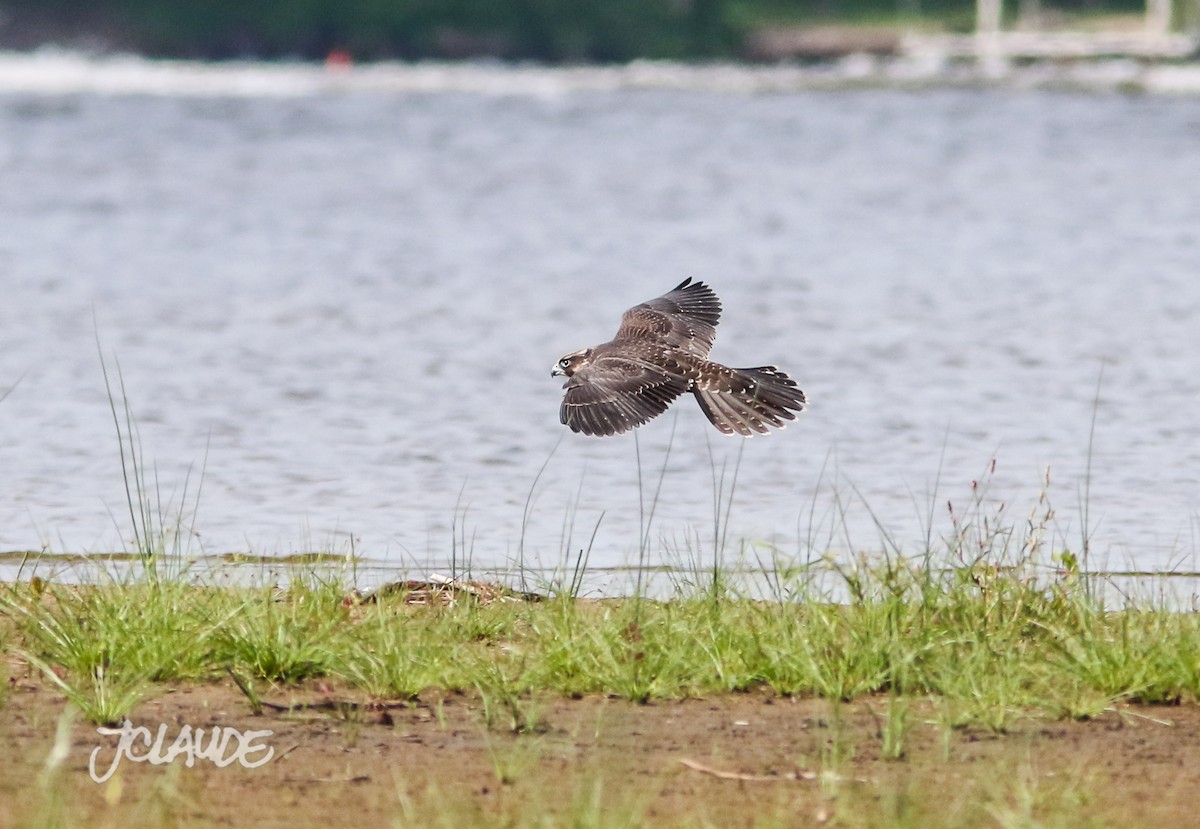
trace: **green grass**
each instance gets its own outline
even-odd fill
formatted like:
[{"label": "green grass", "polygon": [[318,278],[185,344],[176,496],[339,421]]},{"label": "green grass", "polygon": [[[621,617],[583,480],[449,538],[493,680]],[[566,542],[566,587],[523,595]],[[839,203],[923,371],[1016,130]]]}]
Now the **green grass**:
[{"label": "green grass", "polygon": [[1169,703],[1200,698],[1200,615],[1152,606],[1105,609],[1075,575],[1046,578],[1031,566],[999,569],[978,562],[972,569],[934,570],[921,563],[894,562],[878,568],[863,564],[845,573],[856,597],[845,603],[800,591],[789,601],[760,601],[708,588],[667,601],[631,598],[605,601],[554,599],[545,602],[408,606],[401,597],[361,606],[346,603],[347,591],[328,584],[296,585],[286,591],[214,589],[166,581],[70,586],[7,585],[0,594],[3,648],[42,671],[94,722],[113,722],[163,682],[215,679],[230,671],[261,684],[285,686],[314,677],[329,677],[377,699],[410,699],[430,690],[463,690],[510,701],[533,693],[610,695],[641,702],[767,687],[781,695],[809,695],[848,700],[877,692],[899,697],[936,697],[945,703],[955,725],[981,725],[999,731],[1024,714],[1088,717],[1117,702]]},{"label": "green grass", "polygon": [[214,633],[211,660],[236,672],[276,683],[294,683],[327,673],[332,659],[331,643],[346,620],[346,611],[326,587],[292,589],[280,595],[273,590],[256,590],[246,596],[235,614]]},{"label": "green grass", "polygon": [[[449,796],[454,782],[430,788],[396,780],[393,825],[502,826],[717,826],[701,810],[671,820],[647,817],[662,787],[674,785],[667,775],[649,777],[614,801],[603,770],[586,768],[586,754],[562,754],[563,738],[542,715],[554,696],[605,695],[639,703],[747,691],[828,698],[827,736],[796,762],[821,776],[803,784],[816,797],[815,826],[826,803],[834,825],[872,827],[1097,827],[1111,825],[1087,807],[1095,785],[1066,767],[1049,775],[1020,763],[1020,736],[1003,762],[946,791],[943,776],[969,732],[1002,734],[1027,718],[1091,718],[1119,703],[1195,702],[1200,696],[1200,615],[1153,603],[1106,608],[1077,572],[1049,573],[1030,560],[939,569],[895,557],[842,569],[838,588],[819,593],[807,574],[783,586],[787,599],[770,601],[738,595],[728,574],[719,590],[706,582],[665,602],[636,597],[599,601],[557,597],[545,601],[408,605],[401,594],[361,605],[350,599],[350,586],[315,579],[280,589],[212,588],[155,578],[78,586],[20,583],[0,586],[0,646],[17,671],[30,670],[61,690],[87,721],[110,724],[171,685],[237,679],[254,714],[266,700],[286,701],[300,684],[316,679],[331,687],[348,745],[355,743],[372,706],[460,692],[473,702],[500,796],[487,810],[474,798]],[[127,825],[185,822],[187,798],[169,789],[182,779],[176,767],[129,806]],[[886,782],[859,783],[864,734],[842,723],[846,701],[863,698],[876,720],[878,759],[899,771]],[[794,801],[785,784],[763,784],[755,826],[795,826]],[[22,826],[78,826],[89,820],[62,805],[31,811]],[[945,737],[943,762],[909,758],[914,736],[931,728]],[[45,804],[63,803],[65,774],[48,763],[34,793]],[[548,779],[561,780],[566,811],[529,809]]]},{"label": "green grass", "polygon": [[212,664],[205,646],[211,636],[224,625],[231,610],[220,603],[201,599],[197,590],[180,583],[155,581],[87,587],[46,585],[39,580],[31,584],[12,585],[0,593],[0,613],[8,617],[12,638],[6,649],[43,673],[94,723],[115,723],[157,683],[204,677]]}]

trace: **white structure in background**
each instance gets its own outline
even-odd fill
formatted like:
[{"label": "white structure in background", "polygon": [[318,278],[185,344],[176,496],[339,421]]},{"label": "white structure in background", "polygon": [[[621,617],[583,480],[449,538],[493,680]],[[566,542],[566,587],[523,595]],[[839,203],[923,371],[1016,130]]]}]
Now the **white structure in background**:
[{"label": "white structure in background", "polygon": [[1169,37],[1172,19],[1172,0],[1146,0],[1147,4],[1146,13],[1146,25],[1145,32],[1148,37]]},{"label": "white structure in background", "polygon": [[[974,36],[955,38],[944,44],[952,56],[975,56],[984,61],[1003,61],[1012,58],[1058,58],[1116,56],[1181,58],[1195,55],[1200,44],[1195,34],[1172,33],[1173,8],[1171,0],[1146,0],[1145,26],[1139,31],[1020,31],[1004,30],[1002,26],[1003,0],[976,0],[976,30]],[[1200,0],[1182,0],[1195,3]]]}]

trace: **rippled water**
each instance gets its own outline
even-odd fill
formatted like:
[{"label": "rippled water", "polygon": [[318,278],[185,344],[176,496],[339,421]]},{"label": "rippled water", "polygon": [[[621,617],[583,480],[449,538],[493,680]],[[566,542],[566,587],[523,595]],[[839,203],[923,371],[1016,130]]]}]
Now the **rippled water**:
[{"label": "rippled water", "polygon": [[[965,509],[973,480],[989,481],[992,508],[1004,501],[1002,522],[1022,527],[1049,468],[1060,542],[1079,548],[1085,475],[1091,463],[1088,515],[1097,554],[1107,566],[1197,570],[1200,483],[1200,107],[1191,99],[1010,91],[837,91],[760,95],[691,91],[572,88],[569,83],[537,94],[331,92],[284,96],[0,95],[0,391],[21,381],[0,406],[0,549],[95,551],[119,548],[131,539],[116,438],[98,351],[119,371],[164,502],[178,504],[188,467],[205,470],[191,552],[346,550],[405,565],[440,567],[467,548],[476,567],[555,563],[597,531],[591,565],[617,566],[639,557],[638,451],[648,500],[675,430],[651,533],[650,564],[712,556],[714,469],[730,478],[741,455],[726,556],[746,537],[794,554],[810,547],[881,549],[870,512],[906,548],[949,527],[945,501]],[[556,420],[561,389],[548,370],[559,354],[609,339],[624,308],[665,291],[687,275],[711,283],[726,305],[713,357],[733,365],[780,364],[810,393],[812,409],[783,433],[747,441],[719,436],[689,399],[633,436],[598,441],[569,434]]]}]

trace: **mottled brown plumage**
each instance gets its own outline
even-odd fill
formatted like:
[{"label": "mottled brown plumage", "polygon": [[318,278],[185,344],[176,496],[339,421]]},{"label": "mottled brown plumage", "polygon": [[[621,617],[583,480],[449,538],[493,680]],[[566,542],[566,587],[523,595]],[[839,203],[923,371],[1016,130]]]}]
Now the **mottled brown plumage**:
[{"label": "mottled brown plumage", "polygon": [[707,285],[687,279],[667,294],[625,311],[617,334],[610,342],[564,355],[556,364],[551,375],[568,377],[559,419],[574,431],[598,437],[623,433],[662,413],[678,396],[691,391],[711,423],[724,434],[766,434],[771,426],[782,428],[805,408],[806,397],[793,380],[773,366],[733,369],[708,360],[721,310],[720,301]]}]

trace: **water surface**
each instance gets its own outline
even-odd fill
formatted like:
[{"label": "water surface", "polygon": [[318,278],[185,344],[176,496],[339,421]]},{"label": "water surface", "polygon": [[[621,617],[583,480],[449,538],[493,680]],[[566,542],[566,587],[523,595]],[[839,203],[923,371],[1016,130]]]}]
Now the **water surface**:
[{"label": "water surface", "polygon": [[[1022,529],[1050,471],[1054,546],[1080,547],[1086,510],[1097,565],[1196,570],[1200,477],[1200,110],[1191,99],[994,90],[840,91],[767,94],[561,86],[523,94],[336,92],[277,95],[3,94],[0,111],[0,391],[21,380],[0,406],[0,549],[119,550],[131,541],[116,435],[99,357],[122,376],[147,469],[169,511],[177,508],[190,466],[190,505],[203,467],[192,553],[348,550],[408,567],[439,568],[468,552],[477,567],[554,563],[586,546],[598,521],[591,564],[615,566],[639,560],[638,454],[648,500],[671,445],[650,534],[648,564],[712,558],[715,475],[740,463],[723,556],[736,560],[741,539],[756,541],[758,554],[882,548],[875,521],[908,550],[951,528],[946,501],[962,514],[981,482],[993,520]],[[560,354],[610,338],[623,310],[690,277],[710,282],[726,305],[712,357],[732,365],[779,364],[810,394],[812,409],[784,432],[748,441],[718,435],[689,399],[633,436],[599,440],[570,435],[558,422],[559,386],[548,370]]]}]

